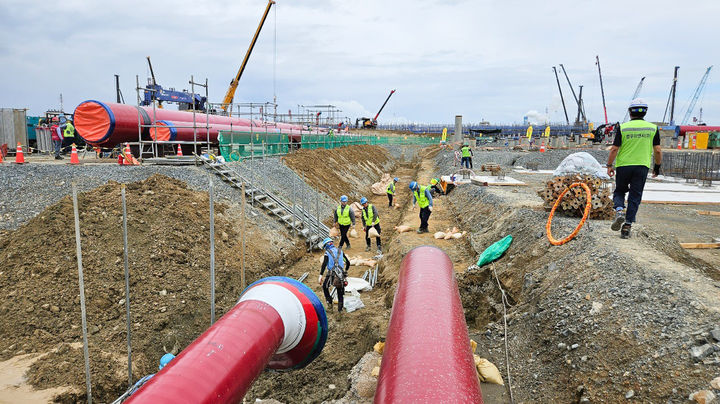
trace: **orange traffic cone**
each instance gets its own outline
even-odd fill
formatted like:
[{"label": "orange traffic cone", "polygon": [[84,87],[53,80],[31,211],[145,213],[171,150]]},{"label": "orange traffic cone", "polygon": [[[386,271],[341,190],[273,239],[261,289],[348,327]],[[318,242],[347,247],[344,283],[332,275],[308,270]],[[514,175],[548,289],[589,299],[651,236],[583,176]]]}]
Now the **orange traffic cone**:
[{"label": "orange traffic cone", "polygon": [[132,161],[131,160],[133,156],[132,155],[129,144],[127,142],[125,145],[125,149],[123,157],[123,165],[132,165]]},{"label": "orange traffic cone", "polygon": [[692,135],[691,139],[692,141],[692,149],[695,150],[696,148],[696,135]]},{"label": "orange traffic cone", "polygon": [[178,144],[177,147],[177,155],[178,157],[182,157],[183,156],[182,149],[180,144]]},{"label": "orange traffic cone", "polygon": [[682,137],[681,139],[678,135],[678,140],[677,149],[680,150],[682,149]]},{"label": "orange traffic cone", "polygon": [[0,150],[0,163],[4,163],[3,158],[3,152],[4,151]]},{"label": "orange traffic cone", "polygon": [[546,151],[545,146],[544,140],[543,140],[540,147],[539,152],[544,153]]},{"label": "orange traffic cone", "polygon": [[78,165],[80,164],[78,156],[78,152],[77,151],[76,146],[73,142],[71,152],[70,164],[74,165]]},{"label": "orange traffic cone", "polygon": [[25,164],[24,154],[22,150],[22,146],[19,142],[17,145],[16,156],[15,164]]}]

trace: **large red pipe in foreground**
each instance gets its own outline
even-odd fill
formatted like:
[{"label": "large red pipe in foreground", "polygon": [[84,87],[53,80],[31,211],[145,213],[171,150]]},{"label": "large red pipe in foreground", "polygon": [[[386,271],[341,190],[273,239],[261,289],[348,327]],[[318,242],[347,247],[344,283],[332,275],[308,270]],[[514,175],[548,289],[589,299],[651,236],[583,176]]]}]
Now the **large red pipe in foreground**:
[{"label": "large red pipe in foreground", "polygon": [[[164,109],[157,109],[114,103],[107,103],[88,99],[77,106],[74,112],[74,125],[79,135],[89,144],[102,147],[112,147],[120,143],[138,141],[139,137],[138,128],[139,121],[144,125],[165,125],[161,122],[168,122],[175,126],[193,126],[193,116],[191,112]],[[197,126],[197,141],[207,141],[208,131],[205,127],[206,123],[210,126],[209,135],[211,144],[216,142],[220,130],[251,131],[276,133],[281,130],[285,133],[293,134],[310,133],[302,130],[302,126],[292,124],[267,122],[201,113],[196,113],[194,117],[195,126]],[[192,141],[195,137],[193,128],[176,128],[178,137],[174,140]],[[142,139],[149,139],[155,136],[155,129],[142,128]],[[163,128],[158,128],[158,132],[163,131],[163,135],[158,134],[158,140],[171,140],[163,138],[169,131]]]},{"label": "large red pipe in foreground", "polygon": [[402,260],[399,276],[374,402],[383,403],[483,403],[482,396],[473,358],[465,319],[451,260],[441,249],[423,245],[408,252]]},{"label": "large red pipe in foreground", "polygon": [[125,403],[169,404],[194,403],[239,403],[260,373],[267,367],[274,369],[294,369],[303,367],[316,358],[323,349],[327,336],[327,320],[323,305],[317,297],[307,286],[293,279],[281,277],[272,277],[262,279],[249,286],[235,306],[129,398]]}]

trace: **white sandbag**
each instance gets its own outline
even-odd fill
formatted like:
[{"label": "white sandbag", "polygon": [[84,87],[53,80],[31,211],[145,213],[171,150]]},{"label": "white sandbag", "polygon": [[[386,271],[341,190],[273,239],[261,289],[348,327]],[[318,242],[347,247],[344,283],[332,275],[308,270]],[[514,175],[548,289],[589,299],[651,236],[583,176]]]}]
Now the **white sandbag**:
[{"label": "white sandbag", "polygon": [[349,313],[360,309],[366,307],[356,291],[353,295],[349,296],[345,296],[343,304],[345,310]]},{"label": "white sandbag", "polygon": [[453,235],[453,233],[451,232],[447,232],[445,235],[444,239],[447,240],[451,239]]},{"label": "white sandbag", "polygon": [[362,209],[362,205],[358,202],[353,202],[350,206],[352,207],[355,217],[357,218],[361,217],[363,208]]},{"label": "white sandbag", "polygon": [[354,238],[358,238],[358,233],[354,227],[350,232],[349,235],[350,237]]},{"label": "white sandbag", "polygon": [[401,225],[399,226],[395,226],[394,228],[397,232],[401,233],[410,231],[413,229],[409,226],[405,225]]},{"label": "white sandbag", "polygon": [[358,291],[368,291],[373,290],[369,282],[363,279],[355,277],[346,277],[348,284],[345,288],[346,293],[353,291],[353,290]]},{"label": "white sandbag", "polygon": [[334,238],[339,237],[340,235],[340,233],[338,229],[334,227],[331,227],[329,231],[329,237]]},{"label": "white sandbag", "polygon": [[561,162],[553,173],[554,176],[563,176],[575,174],[586,174],[595,176],[604,179],[609,179],[606,168],[603,168],[593,156],[586,152],[577,152],[569,155]]},{"label": "white sandbag", "polygon": [[454,233],[452,236],[452,238],[457,239],[461,238],[465,233],[465,232],[460,233],[458,232],[459,233]]},{"label": "white sandbag", "polygon": [[368,232],[368,237],[380,237],[380,235],[374,227],[371,227]]},{"label": "white sandbag", "polygon": [[447,233],[441,232],[437,232],[434,234],[434,238],[437,239],[444,239],[446,234]]},{"label": "white sandbag", "polygon": [[351,266],[355,266],[359,264],[358,263],[359,259],[355,258],[351,259],[349,259],[350,264]]}]

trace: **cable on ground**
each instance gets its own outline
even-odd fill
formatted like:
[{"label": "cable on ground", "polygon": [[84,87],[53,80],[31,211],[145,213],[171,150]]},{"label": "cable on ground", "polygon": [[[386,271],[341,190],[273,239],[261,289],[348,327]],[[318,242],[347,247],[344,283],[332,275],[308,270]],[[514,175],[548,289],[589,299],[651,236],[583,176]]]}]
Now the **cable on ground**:
[{"label": "cable on ground", "polygon": [[[584,183],[576,182],[573,183],[561,193],[551,209],[546,226],[547,237],[550,243],[557,246],[565,244],[574,238],[585,223],[591,210],[591,205],[592,197],[590,188]],[[571,234],[561,240],[557,240],[552,236],[551,229],[551,225],[554,214],[562,199],[568,191],[576,186],[580,186],[585,190],[586,196],[586,204],[582,219],[578,225]]]}]

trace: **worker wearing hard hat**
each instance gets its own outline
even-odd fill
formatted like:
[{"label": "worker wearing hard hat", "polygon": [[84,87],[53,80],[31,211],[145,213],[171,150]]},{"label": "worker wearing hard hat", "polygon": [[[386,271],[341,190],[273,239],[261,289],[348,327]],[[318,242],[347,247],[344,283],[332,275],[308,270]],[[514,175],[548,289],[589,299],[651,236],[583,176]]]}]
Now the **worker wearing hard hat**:
[{"label": "worker wearing hard hat", "polygon": [[433,199],[428,186],[420,186],[416,181],[412,181],[409,185],[409,189],[411,190],[413,198],[412,204],[414,211],[416,203],[420,207],[420,211],[419,215],[420,219],[420,226],[417,231],[417,233],[425,233],[429,232],[428,223],[429,218],[433,209]]},{"label": "worker wearing hard hat", "polygon": [[[615,231],[621,230],[621,238],[629,238],[632,225],[635,221],[637,212],[642,199],[642,194],[649,170],[653,168],[653,178],[658,176],[662,159],[659,130],[657,126],[643,119],[647,112],[648,107],[644,100],[637,98],[631,102],[629,109],[630,121],[621,124],[615,135],[606,166],[608,175],[616,177],[616,187],[613,195],[613,199],[616,216],[610,228]],[[628,203],[627,210],[625,213],[625,197],[628,193]]]},{"label": "worker wearing hard hat", "polygon": [[395,177],[392,182],[388,185],[386,191],[389,203],[389,207],[393,207],[393,199],[395,190],[395,186],[399,180],[399,178]]},{"label": "worker wearing hard hat", "polygon": [[[329,310],[331,310],[333,301],[329,290],[332,285],[336,288],[338,301],[338,312],[342,311],[344,304],[344,296],[345,292],[344,288],[347,284],[347,271],[350,267],[350,263],[346,255],[338,248],[334,246],[332,238],[327,237],[322,242],[322,247],[325,252],[319,275],[318,282],[322,284],[323,291],[327,304]],[[327,268],[328,272],[323,281],[323,274]]]},{"label": "worker wearing hard hat", "polygon": [[446,194],[442,186],[441,180],[437,178],[432,178],[434,179],[431,179],[429,187],[432,194],[442,195]]},{"label": "worker wearing hard hat", "polygon": [[66,119],[63,124],[63,117],[61,117],[61,123],[60,128],[63,134],[63,147],[67,147],[74,143],[76,143],[75,138],[75,129],[71,121]]},{"label": "worker wearing hard hat", "polygon": [[370,230],[373,229],[377,232],[376,239],[377,254],[382,254],[381,239],[380,234],[381,232],[379,220],[379,216],[377,210],[373,204],[369,204],[367,197],[362,197],[360,201],[363,208],[362,212],[363,226],[365,231],[366,249],[365,251],[370,251],[371,247]]},{"label": "worker wearing hard hat", "polygon": [[467,142],[466,141],[461,148],[461,167],[466,167],[464,168],[473,169],[472,160],[473,153]]},{"label": "worker wearing hard hat", "polygon": [[340,199],[340,204],[334,212],[334,220],[335,226],[339,228],[341,236],[341,239],[339,244],[339,248],[342,248],[345,243],[348,249],[350,248],[350,242],[348,236],[348,232],[351,226],[355,226],[355,215],[352,207],[347,204],[349,198],[345,195],[342,195]]}]

